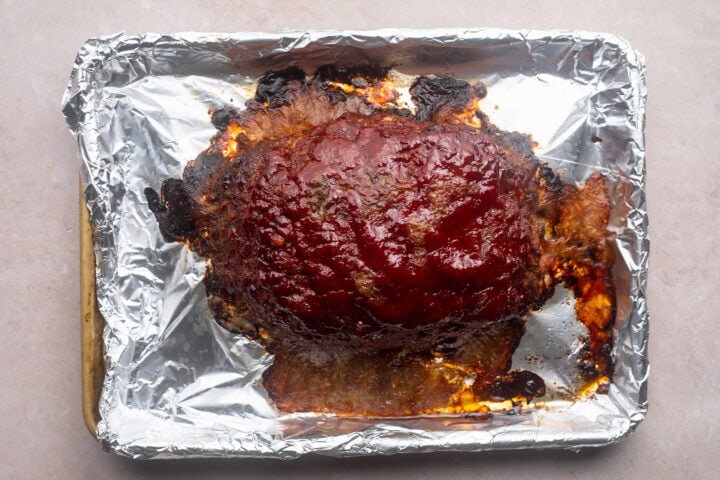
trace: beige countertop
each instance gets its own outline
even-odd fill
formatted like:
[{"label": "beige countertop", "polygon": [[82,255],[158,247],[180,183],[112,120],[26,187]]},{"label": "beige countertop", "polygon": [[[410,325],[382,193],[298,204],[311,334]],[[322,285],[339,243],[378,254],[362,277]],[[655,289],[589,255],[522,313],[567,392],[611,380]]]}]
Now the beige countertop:
[{"label": "beige countertop", "polygon": [[[713,145],[720,130],[720,8],[715,1],[597,2],[547,1],[430,2],[248,1],[206,1],[190,7],[188,2],[126,0],[122,2],[34,1],[5,0],[1,3],[0,30],[0,246],[0,365],[0,478],[283,478],[493,478],[499,475],[515,478],[715,478],[720,467],[720,425],[714,405],[720,380],[717,350],[720,303],[720,241],[714,215],[720,208],[720,150]],[[457,27],[554,28],[612,32],[627,39],[646,56],[648,71],[647,135],[647,191],[652,239],[648,297],[651,315],[649,415],[632,436],[615,446],[583,451],[528,451],[463,454],[450,453],[336,460],[311,456],[294,462],[260,460],[139,462],[104,453],[83,425],[80,402],[80,324],[77,178],[79,166],[77,149],[60,113],[60,102],[77,50],[88,37],[117,32],[236,31],[277,31],[282,29],[394,27]]]}]

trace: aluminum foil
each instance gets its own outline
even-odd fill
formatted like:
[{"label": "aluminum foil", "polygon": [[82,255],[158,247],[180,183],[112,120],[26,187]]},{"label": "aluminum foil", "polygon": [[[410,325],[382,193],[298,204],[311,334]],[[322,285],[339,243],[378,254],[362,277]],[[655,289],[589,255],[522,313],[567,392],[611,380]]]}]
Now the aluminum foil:
[{"label": "aluminum foil", "polygon": [[[645,295],[649,245],[645,195],[644,105],[646,92],[644,58],[625,41],[612,35],[583,32],[475,30],[418,30],[336,31],[225,34],[119,35],[91,39],[80,49],[63,102],[63,112],[81,151],[84,192],[94,229],[98,306],[107,324],[103,334],[107,368],[101,398],[97,435],[104,448],[132,457],[254,456],[292,458],[310,452],[339,456],[446,450],[471,451],[496,449],[546,447],[576,448],[610,444],[628,435],[646,414],[648,312]],[[575,399],[551,393],[573,390],[576,343],[584,328],[575,321],[570,297],[563,289],[527,322],[527,331],[513,358],[513,368],[523,368],[530,360],[550,387],[546,406],[496,413],[482,419],[448,415],[389,418],[351,418],[311,413],[286,415],[273,410],[260,378],[273,359],[259,344],[219,328],[209,312],[203,283],[204,261],[182,245],[164,243],[142,192],[149,186],[158,191],[164,179],[181,177],[185,164],[206,148],[215,131],[207,110],[223,106],[243,107],[257,78],[267,70],[300,64],[309,73],[319,64],[369,62],[391,65],[401,74],[447,74],[488,85],[488,95],[479,106],[499,128],[531,133],[539,145],[537,155],[568,181],[582,182],[593,172],[600,171],[610,180],[613,209],[610,225],[617,257],[613,272],[619,301],[614,346],[615,374],[608,393]]]}]

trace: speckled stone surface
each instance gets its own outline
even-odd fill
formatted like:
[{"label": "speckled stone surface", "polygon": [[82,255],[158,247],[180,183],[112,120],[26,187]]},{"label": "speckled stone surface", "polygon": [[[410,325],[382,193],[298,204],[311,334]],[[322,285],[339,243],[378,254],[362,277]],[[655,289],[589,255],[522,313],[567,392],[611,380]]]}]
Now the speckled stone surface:
[{"label": "speckled stone surface", "polygon": [[[720,153],[715,143],[720,125],[720,36],[720,9],[715,1],[595,2],[545,1],[427,2],[248,1],[207,1],[190,8],[184,2],[127,0],[122,2],[36,1],[2,0],[0,22],[0,288],[0,478],[86,479],[169,478],[364,478],[457,479],[486,478],[715,478],[720,467],[720,428],[715,405],[720,379],[718,368],[720,241],[714,213],[720,210]],[[453,27],[560,28],[611,32],[627,39],[646,56],[648,68],[647,139],[648,198],[652,242],[648,297],[651,315],[649,415],[632,436],[615,446],[575,453],[563,451],[526,451],[473,454],[433,454],[344,460],[310,457],[291,462],[253,460],[136,462],[105,453],[84,428],[80,404],[80,324],[77,178],[80,158],[60,112],[60,102],[76,52],[88,37],[117,32],[234,31],[321,28],[372,28],[391,27]]]}]

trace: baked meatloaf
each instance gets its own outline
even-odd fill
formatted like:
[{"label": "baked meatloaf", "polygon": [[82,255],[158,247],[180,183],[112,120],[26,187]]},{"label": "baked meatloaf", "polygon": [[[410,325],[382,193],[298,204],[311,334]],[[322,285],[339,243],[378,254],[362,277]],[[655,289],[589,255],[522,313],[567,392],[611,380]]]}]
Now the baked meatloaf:
[{"label": "baked meatloaf", "polygon": [[496,129],[476,107],[486,88],[450,77],[419,76],[409,88],[413,110],[399,106],[400,94],[387,70],[376,66],[326,67],[309,79],[299,67],[268,73],[259,80],[256,94],[243,111],[219,109],[211,117],[219,130],[208,149],[187,165],[182,178],[165,180],[160,196],[150,188],[145,192],[165,240],[182,242],[207,259],[206,284],[211,312],[224,327],[262,341],[276,358],[265,376],[265,385],[277,407],[284,411],[325,411],[343,414],[384,415],[484,411],[488,401],[525,400],[544,395],[543,379],[530,371],[511,371],[511,357],[523,333],[528,311],[541,306],[560,282],[575,291],[577,318],[589,328],[578,371],[586,382],[608,381],[611,371],[609,351],[615,301],[610,274],[612,256],[605,237],[610,206],[603,176],[595,174],[581,187],[564,182],[534,156],[530,137]]}]

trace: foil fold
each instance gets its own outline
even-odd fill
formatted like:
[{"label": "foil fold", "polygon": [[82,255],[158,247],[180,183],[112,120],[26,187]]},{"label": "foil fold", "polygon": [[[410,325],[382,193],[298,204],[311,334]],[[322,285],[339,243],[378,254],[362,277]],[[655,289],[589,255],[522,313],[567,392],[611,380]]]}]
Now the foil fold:
[{"label": "foil fold", "polygon": [[[101,399],[97,436],[104,448],[135,458],[199,457],[203,456],[295,458],[306,453],[345,456],[446,450],[467,451],[524,448],[577,448],[611,444],[628,435],[646,415],[647,399],[649,316],[646,303],[649,239],[645,192],[644,116],[646,91],[644,58],[625,41],[612,35],[586,32],[501,30],[497,29],[415,30],[386,29],[373,31],[329,31],[231,34],[115,35],[90,39],[79,51],[63,101],[63,113],[80,149],[84,194],[93,223],[98,307],[106,323],[103,337],[107,367]],[[275,412],[262,385],[262,373],[273,361],[261,345],[219,328],[209,312],[203,283],[204,261],[182,245],[164,243],[142,192],[148,186],[158,191],[163,179],[181,177],[185,164],[206,148],[215,131],[207,110],[224,106],[242,107],[253,94],[251,85],[267,70],[299,65],[309,72],[321,64],[365,62],[391,65],[404,75],[449,74],[488,85],[488,95],[479,106],[499,128],[532,134],[538,145],[537,156],[570,181],[581,183],[596,170],[609,178],[613,210],[609,225],[617,257],[613,272],[619,300],[613,354],[616,369],[608,392],[579,399],[549,398],[542,407],[515,409],[483,416],[441,415],[394,418],[352,418],[309,413],[287,415]],[[529,357],[545,359],[543,376],[553,391],[573,390],[572,339],[582,334],[568,306],[568,293],[560,288],[553,299],[527,321],[528,330],[513,357],[513,368],[522,367]]]}]

